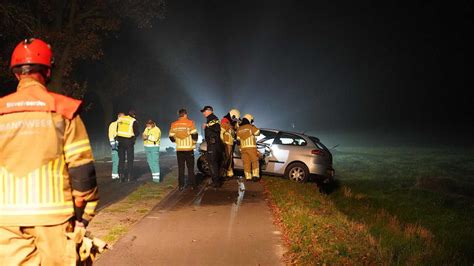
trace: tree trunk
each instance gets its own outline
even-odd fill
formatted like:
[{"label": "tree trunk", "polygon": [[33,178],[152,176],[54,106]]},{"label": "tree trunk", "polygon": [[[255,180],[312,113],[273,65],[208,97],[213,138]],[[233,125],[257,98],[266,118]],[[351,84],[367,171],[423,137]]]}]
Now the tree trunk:
[{"label": "tree trunk", "polygon": [[106,131],[107,133],[109,124],[114,120],[113,111],[113,103],[111,98],[110,95],[109,95],[105,93],[99,92],[97,93],[99,100],[101,107],[102,105],[103,111],[103,123],[105,131]]}]

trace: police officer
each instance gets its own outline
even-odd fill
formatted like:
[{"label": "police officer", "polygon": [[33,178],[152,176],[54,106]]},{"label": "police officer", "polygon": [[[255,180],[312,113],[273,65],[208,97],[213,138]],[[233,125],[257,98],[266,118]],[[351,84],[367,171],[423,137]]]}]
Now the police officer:
[{"label": "police officer", "polygon": [[257,147],[256,142],[256,136],[260,135],[260,130],[253,125],[254,119],[251,114],[244,115],[241,123],[237,131],[237,139],[240,144],[241,155],[243,163],[244,168],[244,172],[246,180],[258,181],[260,176],[259,169],[259,159]]},{"label": "police officer", "polygon": [[188,172],[188,179],[192,189],[195,189],[197,184],[195,177],[194,170],[194,148],[196,143],[198,139],[198,134],[195,125],[194,121],[187,118],[187,109],[181,109],[178,111],[179,119],[173,122],[170,129],[169,137],[172,142],[176,143],[176,147],[178,164],[178,172],[179,190],[181,191],[185,188],[186,184],[184,172],[186,165]]},{"label": "police officer", "polygon": [[212,181],[212,186],[216,188],[222,186],[222,181],[219,173],[222,150],[222,143],[220,135],[221,129],[218,117],[213,113],[213,108],[210,106],[205,106],[201,111],[206,119],[206,123],[202,125],[205,132],[205,138],[207,145],[207,150],[206,155],[210,168],[211,175]]},{"label": "police officer", "polygon": [[[117,138],[119,145],[118,149],[119,157],[119,170],[120,182],[128,181],[126,182],[136,181],[136,179],[133,175],[134,153],[134,145],[136,140],[136,136],[140,134],[139,132],[138,123],[135,118],[136,114],[132,109],[128,115],[122,117],[117,121],[118,125],[117,130]],[[125,171],[125,157],[127,160],[127,168]]]},{"label": "police officer", "polygon": [[117,120],[110,123],[108,133],[111,149],[112,169],[112,173],[111,175],[112,179],[119,179],[118,168],[119,161],[118,150],[118,141],[116,140],[117,134],[117,129],[118,125],[117,122],[121,117],[125,115],[124,113],[120,112],[117,116]]},{"label": "police officer", "polygon": [[50,45],[41,40],[31,38],[23,41],[17,45],[12,54],[10,68],[19,82],[17,91],[0,99],[0,265],[76,265],[76,242],[66,235],[72,225],[83,228],[94,215],[98,200],[98,192],[92,151],[86,129],[78,113],[81,101],[47,91],[46,83],[51,78],[52,54]]},{"label": "police officer", "polygon": [[222,141],[224,145],[224,156],[222,164],[222,169],[221,173],[228,178],[234,177],[233,168],[233,156],[235,137],[236,137],[235,132],[237,126],[240,119],[240,111],[236,109],[232,109],[221,119],[221,135]]}]

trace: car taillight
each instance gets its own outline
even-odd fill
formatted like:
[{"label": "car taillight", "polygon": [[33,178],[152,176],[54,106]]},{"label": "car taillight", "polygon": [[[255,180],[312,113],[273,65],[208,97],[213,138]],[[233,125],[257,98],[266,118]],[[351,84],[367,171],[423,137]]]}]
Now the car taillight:
[{"label": "car taillight", "polygon": [[311,153],[313,155],[318,155],[323,156],[325,155],[324,151],[316,149],[317,150],[312,150]]}]

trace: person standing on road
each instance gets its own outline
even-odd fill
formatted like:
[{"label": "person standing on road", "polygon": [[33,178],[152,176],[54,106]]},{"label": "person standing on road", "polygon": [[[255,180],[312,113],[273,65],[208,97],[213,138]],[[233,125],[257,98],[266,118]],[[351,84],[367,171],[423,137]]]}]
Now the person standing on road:
[{"label": "person standing on road", "polygon": [[[137,180],[133,175],[134,153],[134,145],[136,140],[136,136],[140,134],[139,132],[138,123],[135,118],[136,114],[132,109],[128,115],[121,117],[117,122],[117,138],[119,145],[118,149],[119,157],[119,170],[120,182],[128,181],[126,182],[135,181]],[[125,171],[125,157],[127,160],[127,167]]]},{"label": "person standing on road", "polygon": [[206,118],[206,123],[203,124],[203,128],[205,131],[205,138],[207,145],[207,150],[206,155],[209,165],[211,174],[212,182],[212,186],[216,188],[222,186],[222,181],[220,175],[220,165],[222,154],[222,146],[223,146],[220,135],[221,133],[221,129],[218,117],[213,113],[213,108],[210,106],[206,106],[200,111]]},{"label": "person standing on road", "polygon": [[259,169],[259,157],[256,143],[256,136],[260,135],[260,130],[253,125],[254,119],[252,115],[246,114],[243,118],[241,123],[237,131],[237,139],[240,144],[241,155],[243,163],[244,169],[245,179],[248,180],[258,181],[260,176]]},{"label": "person standing on road", "polygon": [[159,158],[161,135],[161,130],[156,125],[154,121],[148,120],[146,124],[146,127],[144,131],[142,136],[144,141],[144,148],[149,166],[152,174],[152,181],[159,183],[161,179],[160,178],[160,173]]},{"label": "person standing on road", "polygon": [[116,140],[117,134],[117,129],[118,125],[117,123],[118,119],[119,119],[126,114],[119,112],[117,116],[117,120],[110,123],[108,133],[111,149],[112,170],[112,172],[111,176],[113,180],[118,179],[119,179],[118,166],[119,162],[118,149],[118,141]]},{"label": "person standing on road", "polygon": [[221,135],[222,141],[224,145],[224,156],[222,164],[222,169],[221,174],[231,179],[234,175],[233,170],[233,160],[234,144],[236,135],[235,134],[236,126],[240,118],[240,114],[239,110],[235,109],[231,109],[221,120]]},{"label": "person standing on road", "polygon": [[85,227],[94,215],[98,200],[98,191],[92,151],[86,129],[78,113],[81,101],[48,91],[46,85],[51,76],[52,60],[52,53],[50,45],[39,39],[30,38],[23,41],[17,45],[12,54],[10,69],[19,82],[17,91],[0,99],[0,265],[76,265],[76,241],[65,234],[72,232],[72,227]]},{"label": "person standing on road", "polygon": [[179,119],[173,122],[170,129],[169,136],[170,140],[176,144],[177,158],[178,162],[179,190],[183,190],[185,187],[187,182],[185,181],[184,174],[184,169],[186,164],[188,172],[188,180],[190,185],[192,189],[195,189],[197,185],[194,172],[194,148],[198,139],[198,134],[194,121],[187,118],[187,109],[181,109],[178,111]]}]

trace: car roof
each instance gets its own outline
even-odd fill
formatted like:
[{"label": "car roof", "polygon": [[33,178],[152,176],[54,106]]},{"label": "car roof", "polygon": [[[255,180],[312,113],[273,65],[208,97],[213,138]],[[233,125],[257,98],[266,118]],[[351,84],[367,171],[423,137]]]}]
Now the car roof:
[{"label": "car roof", "polygon": [[285,130],[272,129],[268,128],[262,128],[259,130],[267,131],[271,131],[276,133],[278,132],[282,132],[296,135],[308,137],[308,138],[310,137],[318,139],[319,142],[319,138],[318,138],[314,136],[306,135],[305,133],[289,131]]}]

